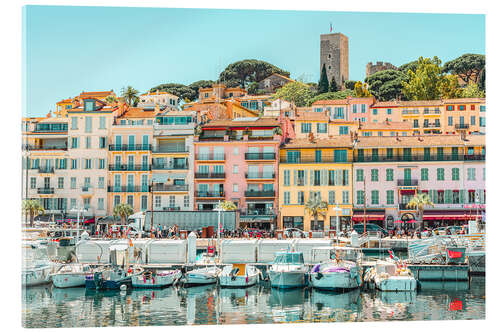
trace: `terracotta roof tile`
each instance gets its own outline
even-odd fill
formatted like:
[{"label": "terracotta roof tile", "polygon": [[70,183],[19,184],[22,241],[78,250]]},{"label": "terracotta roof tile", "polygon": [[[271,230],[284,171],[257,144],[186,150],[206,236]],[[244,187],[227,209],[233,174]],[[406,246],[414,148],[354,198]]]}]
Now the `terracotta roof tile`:
[{"label": "terracotta roof tile", "polygon": [[399,101],[377,101],[371,106],[372,108],[385,107],[396,107],[400,106]]},{"label": "terracotta roof tile", "polygon": [[341,147],[352,148],[352,143],[351,139],[349,135],[344,135],[342,136],[334,136],[328,139],[316,139],[312,142],[307,138],[293,139],[283,147],[286,149],[305,148],[330,148]]},{"label": "terracotta roof tile", "polygon": [[485,103],[487,99],[483,98],[458,98],[456,99],[443,99],[443,103],[449,104],[464,103]]},{"label": "terracotta roof tile", "polygon": [[256,120],[251,121],[231,120],[213,120],[203,126],[203,128],[218,127],[222,127],[243,126],[251,127],[272,126],[278,126],[281,124],[276,119],[270,118],[259,118]]},{"label": "terracotta roof tile", "polygon": [[148,111],[143,110],[142,108],[135,107],[131,107],[121,115],[118,119],[131,118],[151,118],[155,117],[156,114],[154,110]]},{"label": "terracotta roof tile", "polygon": [[388,123],[384,121],[385,122],[377,123],[362,123],[361,126],[361,130],[412,130],[413,126],[410,122],[406,121],[398,122],[388,122]]},{"label": "terracotta roof tile", "polygon": [[346,105],[348,104],[348,100],[346,99],[341,99],[337,100],[320,100],[313,103],[312,104],[313,106],[318,105]]},{"label": "terracotta roof tile", "polygon": [[471,135],[467,136],[466,141],[462,140],[460,135],[424,135],[420,136],[402,136],[396,137],[380,136],[374,136],[368,137],[362,136],[358,136],[358,141],[356,145],[357,148],[370,148],[393,147],[406,147],[410,148],[421,147],[431,147],[458,146],[484,145],[485,141],[484,135]]}]

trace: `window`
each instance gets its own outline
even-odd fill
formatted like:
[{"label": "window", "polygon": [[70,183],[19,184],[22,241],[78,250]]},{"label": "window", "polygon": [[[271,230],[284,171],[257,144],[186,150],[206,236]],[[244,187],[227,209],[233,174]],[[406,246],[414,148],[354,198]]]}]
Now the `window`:
[{"label": "window", "polygon": [[447,111],[453,111],[454,110],[454,106],[452,105],[447,105],[446,107]]},{"label": "window", "polygon": [[472,181],[476,180],[476,169],[474,168],[468,168],[467,171],[467,180]]},{"label": "window", "polygon": [[479,123],[480,127],[485,127],[485,117],[480,117],[479,119]]},{"label": "window", "polygon": [[99,169],[105,169],[105,159],[99,159]]},{"label": "window", "polygon": [[392,109],[386,109],[387,115],[391,115],[392,113]]},{"label": "window", "polygon": [[62,177],[58,177],[58,189],[63,189],[64,187],[64,178]]},{"label": "window", "polygon": [[362,169],[357,169],[356,172],[356,181],[361,182],[364,180],[364,170]]},{"label": "window", "polygon": [[342,185],[345,186],[349,185],[349,170],[342,170]]},{"label": "window", "polygon": [[335,191],[329,191],[328,194],[328,204],[332,205],[335,204]]},{"label": "window", "polygon": [[104,187],[104,177],[99,177],[98,180],[98,187],[99,189],[103,189]]},{"label": "window", "polygon": [[386,169],[386,181],[393,181],[394,179],[394,169]]},{"label": "window", "polygon": [[238,165],[233,165],[233,174],[238,174]]},{"label": "window", "polygon": [[378,205],[379,203],[379,191],[377,190],[372,190],[371,193],[371,204],[374,205]]},{"label": "window", "polygon": [[392,190],[387,190],[386,193],[386,204],[389,205],[393,205],[394,203],[394,191]]},{"label": "window", "polygon": [[371,181],[378,181],[378,169],[371,169]]},{"label": "window", "polygon": [[421,171],[421,180],[424,181],[428,181],[428,168],[422,168]]},{"label": "window", "polygon": [[76,208],[76,200],[75,198],[71,198],[70,201],[70,209],[72,209]]},{"label": "window", "polygon": [[100,137],[99,140],[99,148],[106,148],[106,137]]},{"label": "window", "polygon": [[453,124],[453,118],[454,117],[450,116],[448,118],[448,126],[452,126]]},{"label": "window", "polygon": [[442,190],[438,190],[437,193],[437,203],[440,204],[444,204],[444,191]]},{"label": "window", "polygon": [[85,169],[91,169],[92,167],[92,160],[90,159],[85,159]]},{"label": "window", "polygon": [[321,175],[320,170],[314,170],[314,180],[313,185],[315,186],[319,186],[321,182]]},{"label": "window", "polygon": [[132,207],[134,206],[134,202],[133,198],[134,199],[133,195],[128,195],[127,198],[127,204],[131,206]]},{"label": "window", "polygon": [[334,162],[347,162],[347,150],[335,150],[334,153]]},{"label": "window", "polygon": [[299,205],[303,205],[304,203],[304,191],[298,191],[297,196],[297,202]]},{"label": "window", "polygon": [[361,106],[361,113],[365,113],[366,111],[366,106],[367,105],[363,104]]},{"label": "window", "polygon": [[315,153],[315,162],[321,162],[322,160],[322,151],[320,150],[316,150]]},{"label": "window", "polygon": [[357,105],[355,104],[353,105],[352,106],[352,111],[353,113],[357,113]]},{"label": "window", "polygon": [[85,101],[84,106],[84,111],[93,111],[94,109],[94,101]]},{"label": "window", "polygon": [[459,105],[459,110],[461,111],[465,111],[466,107],[465,109],[465,105]]},{"label": "window", "polygon": [[357,204],[359,205],[363,205],[364,203],[364,191],[358,190],[356,193],[357,200]]},{"label": "window", "polygon": [[72,137],[71,140],[71,148],[75,149],[78,148],[78,138],[76,137]]},{"label": "window", "polygon": [[286,191],[284,193],[284,204],[286,205],[290,204],[290,192]]},{"label": "window", "polygon": [[444,181],[444,168],[437,168],[437,180],[440,181]]},{"label": "window", "polygon": [[85,133],[91,133],[92,131],[92,117],[85,117]]},{"label": "window", "polygon": [[116,206],[120,204],[121,200],[119,195],[115,195],[114,198],[114,206]]},{"label": "window", "polygon": [[459,179],[459,168],[452,168],[452,180],[454,181],[458,181]]},{"label": "window", "polygon": [[414,119],[413,124],[413,128],[418,128],[419,126],[419,124],[418,119]]},{"label": "window", "polygon": [[290,186],[290,170],[284,170],[284,186]]},{"label": "window", "polygon": [[77,126],[78,122],[78,118],[76,117],[71,117],[71,129],[73,130],[77,130],[78,128]]},{"label": "window", "polygon": [[348,132],[348,126],[339,126],[339,135],[346,135],[350,134]]},{"label": "window", "polygon": [[233,192],[237,193],[238,191],[238,184],[233,184]]},{"label": "window", "polygon": [[104,198],[98,198],[98,210],[104,210]]},{"label": "window", "polygon": [[76,177],[71,177],[70,180],[70,185],[71,189],[76,189]]},{"label": "window", "polygon": [[36,177],[31,177],[30,180],[30,187],[31,189],[35,189],[36,187]]},{"label": "window", "polygon": [[161,196],[155,196],[154,201],[155,199],[155,206],[156,208],[160,208],[161,206]]},{"label": "window", "polygon": [[393,158],[393,148],[387,148],[386,153],[386,157],[389,161],[390,160]]},{"label": "window", "polygon": [[317,123],[317,133],[327,133],[327,123]]},{"label": "window", "polygon": [[460,199],[459,192],[458,190],[454,190],[453,192],[452,190],[452,203],[454,204],[458,204],[460,203]]},{"label": "window", "polygon": [[377,115],[378,114],[378,110],[377,109],[373,109],[372,111],[373,115]]},{"label": "window", "polygon": [[480,108],[480,112],[485,112],[486,110],[486,109],[485,105],[481,105]]},{"label": "window", "polygon": [[342,193],[342,204],[349,204],[349,191],[347,190],[343,190]]},{"label": "window", "polygon": [[100,118],[99,116],[99,129],[105,129],[106,127],[106,121],[105,117],[101,116]]},{"label": "window", "polygon": [[305,184],[305,171],[303,170],[298,170],[297,173],[297,185],[300,186],[304,186]]},{"label": "window", "polygon": [[310,133],[311,131],[311,123],[301,123],[301,133]]},{"label": "window", "polygon": [[476,123],[476,117],[475,116],[471,116],[470,121],[471,125],[475,125]]},{"label": "window", "polygon": [[239,155],[239,148],[237,147],[236,146],[233,150],[233,155]]},{"label": "window", "polygon": [[183,199],[184,207],[187,208],[189,207],[189,196],[184,196]]},{"label": "window", "polygon": [[474,203],[476,202],[476,198],[475,191],[473,190],[469,190],[468,193],[468,202],[470,203]]},{"label": "window", "polygon": [[91,147],[91,138],[92,137],[88,136],[86,138],[86,149],[90,149]]},{"label": "window", "polygon": [[378,161],[379,159],[378,148],[374,148],[373,150],[372,148],[372,161]]},{"label": "window", "polygon": [[335,107],[334,110],[334,119],[344,119],[344,111],[343,113],[344,108],[342,107]]}]

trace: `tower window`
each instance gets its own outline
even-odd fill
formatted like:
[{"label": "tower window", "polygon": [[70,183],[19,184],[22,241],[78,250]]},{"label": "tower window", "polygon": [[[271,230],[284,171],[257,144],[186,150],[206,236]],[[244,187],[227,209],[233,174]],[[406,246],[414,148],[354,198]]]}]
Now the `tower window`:
[{"label": "tower window", "polygon": [[328,54],[328,58],[331,58],[331,54]]}]

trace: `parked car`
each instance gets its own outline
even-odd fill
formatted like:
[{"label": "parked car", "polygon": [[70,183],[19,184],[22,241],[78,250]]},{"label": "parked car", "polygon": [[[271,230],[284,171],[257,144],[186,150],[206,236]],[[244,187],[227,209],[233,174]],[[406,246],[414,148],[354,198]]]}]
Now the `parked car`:
[{"label": "parked car", "polygon": [[[366,231],[369,232],[379,232],[381,233],[383,237],[387,237],[389,234],[387,230],[375,224],[371,223],[367,223],[366,226]],[[364,232],[364,224],[360,223],[361,224],[357,224],[353,225],[353,229],[359,234],[365,233]]]}]

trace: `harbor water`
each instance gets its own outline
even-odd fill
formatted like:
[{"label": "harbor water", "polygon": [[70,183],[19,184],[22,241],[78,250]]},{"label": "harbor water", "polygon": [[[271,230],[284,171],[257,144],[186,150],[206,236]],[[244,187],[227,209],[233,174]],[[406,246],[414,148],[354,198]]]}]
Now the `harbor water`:
[{"label": "harbor water", "polygon": [[23,289],[23,310],[22,314],[23,326],[28,328],[59,327],[143,326],[166,325],[194,325],[334,322],[350,322],[407,320],[450,320],[485,319],[485,277],[472,276],[470,281],[448,282],[422,282],[418,292],[388,292],[356,290],[345,293],[322,292],[305,288],[286,291],[281,291],[260,285],[244,289],[225,289],[212,285],[188,288],[172,287],[160,290],[135,290],[102,292],[90,291],[83,288],[59,289],[49,285]]}]

